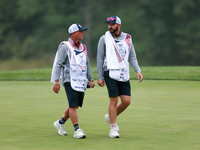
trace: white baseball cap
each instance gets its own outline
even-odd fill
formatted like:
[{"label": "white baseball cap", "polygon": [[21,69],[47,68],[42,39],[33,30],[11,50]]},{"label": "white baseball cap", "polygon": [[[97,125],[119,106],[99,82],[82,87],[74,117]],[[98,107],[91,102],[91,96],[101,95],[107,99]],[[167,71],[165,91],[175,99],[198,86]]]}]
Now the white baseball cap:
[{"label": "white baseball cap", "polygon": [[111,22],[109,23],[117,24],[121,24],[121,19],[117,16],[110,16],[112,17],[108,17],[106,23]]},{"label": "white baseball cap", "polygon": [[73,24],[70,26],[68,30],[69,34],[72,34],[73,32],[80,31],[85,31],[89,28],[83,28],[80,24],[76,23],[74,24]]}]

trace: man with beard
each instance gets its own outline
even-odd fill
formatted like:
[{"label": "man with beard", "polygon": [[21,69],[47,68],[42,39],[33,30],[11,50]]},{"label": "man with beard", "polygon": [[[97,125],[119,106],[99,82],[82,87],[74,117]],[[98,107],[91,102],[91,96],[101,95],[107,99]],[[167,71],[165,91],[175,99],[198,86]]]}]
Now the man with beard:
[{"label": "man with beard", "polygon": [[[114,138],[120,138],[119,132],[119,128],[117,124],[117,116],[123,112],[127,108],[131,102],[131,89],[129,80],[130,76],[129,71],[129,61],[135,71],[140,83],[143,79],[143,77],[137,60],[136,53],[133,46],[132,42],[131,35],[125,33],[120,30],[121,25],[121,21],[119,17],[115,16],[110,16],[112,17],[107,18],[107,22],[109,31],[106,32],[105,35],[101,36],[99,40],[97,54],[97,67],[98,85],[102,87],[106,84],[110,101],[108,109],[108,114],[105,115],[105,119],[110,125],[111,129],[109,133],[109,137]],[[118,105],[118,99],[120,97],[121,101]],[[104,82],[105,79],[105,84]]]}]

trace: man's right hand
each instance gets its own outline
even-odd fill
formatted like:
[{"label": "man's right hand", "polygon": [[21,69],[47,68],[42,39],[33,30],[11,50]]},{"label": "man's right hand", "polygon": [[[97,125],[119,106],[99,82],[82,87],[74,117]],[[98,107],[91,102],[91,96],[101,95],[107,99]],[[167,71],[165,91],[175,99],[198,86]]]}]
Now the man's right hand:
[{"label": "man's right hand", "polygon": [[53,87],[53,91],[56,93],[58,93],[60,91],[60,87],[59,83],[54,83]]},{"label": "man's right hand", "polygon": [[105,85],[104,81],[105,80],[101,79],[97,81],[98,85],[102,87]]}]

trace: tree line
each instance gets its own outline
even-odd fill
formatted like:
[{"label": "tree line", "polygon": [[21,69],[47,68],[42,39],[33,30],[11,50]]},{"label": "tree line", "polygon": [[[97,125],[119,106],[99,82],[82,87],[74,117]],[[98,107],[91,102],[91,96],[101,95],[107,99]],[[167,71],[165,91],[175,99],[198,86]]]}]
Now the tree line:
[{"label": "tree line", "polygon": [[96,59],[97,47],[98,41],[101,35],[105,34],[107,27],[105,23],[107,17],[114,15],[120,16],[122,23],[121,30],[132,35],[133,42],[137,55],[140,64],[145,65],[200,65],[200,45],[199,41],[200,37],[200,33],[199,29],[200,25],[200,0],[180,0],[176,1],[172,0],[109,0],[101,0],[97,1],[93,0],[86,0],[82,1],[78,0],[13,0],[9,1],[5,0],[1,0],[0,3],[0,60],[5,60],[13,58],[26,59],[48,57],[54,56],[60,42],[68,39],[68,27],[73,23],[80,23],[83,27],[88,27],[88,31],[85,32],[85,37],[83,41],[86,45],[88,49],[89,58],[94,60]]}]

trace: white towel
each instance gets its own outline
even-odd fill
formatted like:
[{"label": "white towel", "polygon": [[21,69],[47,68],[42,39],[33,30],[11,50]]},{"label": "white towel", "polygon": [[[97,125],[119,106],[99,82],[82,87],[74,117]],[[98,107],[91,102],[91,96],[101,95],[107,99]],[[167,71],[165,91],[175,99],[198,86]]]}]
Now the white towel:
[{"label": "white towel", "polygon": [[109,69],[124,69],[125,67],[125,65],[119,53],[118,48],[116,42],[115,42],[113,37],[109,31],[108,30],[105,34],[106,47],[106,51],[107,67]]}]

